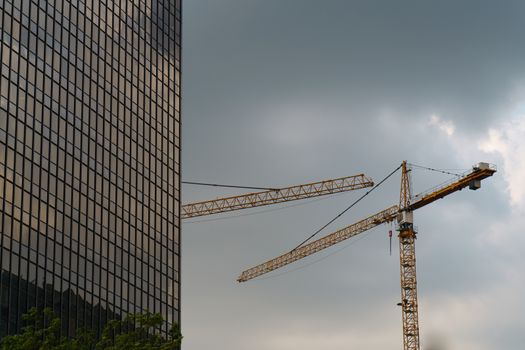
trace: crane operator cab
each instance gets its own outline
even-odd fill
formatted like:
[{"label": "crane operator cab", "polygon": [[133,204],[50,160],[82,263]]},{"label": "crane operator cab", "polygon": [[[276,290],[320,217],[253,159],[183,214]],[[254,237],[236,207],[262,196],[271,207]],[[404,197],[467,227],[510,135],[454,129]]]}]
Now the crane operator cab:
[{"label": "crane operator cab", "polygon": [[414,229],[413,221],[413,211],[404,210],[400,212],[399,211],[397,218],[398,225],[397,226],[396,230],[400,232],[400,236],[409,232],[412,234],[416,233]]}]

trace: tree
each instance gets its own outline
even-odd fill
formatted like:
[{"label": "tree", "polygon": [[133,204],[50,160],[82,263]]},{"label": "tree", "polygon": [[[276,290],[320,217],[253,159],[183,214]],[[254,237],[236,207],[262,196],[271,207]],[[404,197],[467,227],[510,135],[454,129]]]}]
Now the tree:
[{"label": "tree", "polygon": [[40,311],[33,307],[23,318],[28,325],[22,329],[20,334],[5,337],[0,342],[0,350],[119,350],[178,350],[183,339],[177,324],[173,325],[167,338],[159,334],[158,329],[162,326],[163,322],[161,315],[148,312],[141,314],[130,314],[123,320],[112,320],[107,323],[100,339],[96,339],[95,334],[92,330],[84,329],[78,330],[75,337],[68,339],[60,335],[60,318],[49,308]]},{"label": "tree", "polygon": [[60,319],[55,315],[51,309],[45,309],[40,312],[35,308],[32,308],[27,314],[23,315],[23,319],[28,325],[22,329],[20,334],[5,337],[0,344],[2,350],[14,349],[21,350],[36,350],[40,349],[44,350],[59,349],[67,340],[60,336]]},{"label": "tree", "polygon": [[109,321],[104,330],[101,338],[96,347],[97,350],[151,350],[155,349],[164,350],[175,350],[179,348],[182,338],[178,325],[174,324],[171,329],[168,338],[164,338],[158,333],[153,331],[161,326],[163,322],[161,315],[147,312],[143,314],[129,314],[123,321],[113,320]]}]

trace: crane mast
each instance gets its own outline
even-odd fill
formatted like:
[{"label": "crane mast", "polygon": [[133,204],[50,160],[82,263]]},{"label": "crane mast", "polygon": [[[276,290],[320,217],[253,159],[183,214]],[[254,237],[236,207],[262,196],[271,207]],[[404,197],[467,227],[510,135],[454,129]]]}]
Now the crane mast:
[{"label": "crane mast", "polygon": [[419,339],[418,309],[417,290],[416,265],[415,244],[416,234],[413,223],[413,212],[410,208],[410,199],[411,185],[409,169],[407,169],[407,163],[403,160],[402,167],[399,213],[397,218],[399,234],[400,268],[401,294],[401,301],[403,328],[403,341],[405,350],[420,350]]},{"label": "crane mast", "polygon": [[232,211],[262,206],[315,197],[338,193],[370,187],[374,185],[373,180],[363,174],[356,175],[293,186],[246,194],[186,204],[182,206],[181,218],[183,219]]}]

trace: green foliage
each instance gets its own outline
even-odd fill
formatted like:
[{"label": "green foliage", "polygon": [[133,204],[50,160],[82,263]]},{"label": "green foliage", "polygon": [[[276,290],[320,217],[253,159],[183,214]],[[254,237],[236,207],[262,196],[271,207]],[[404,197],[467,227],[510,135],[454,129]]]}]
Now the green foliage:
[{"label": "green foliage", "polygon": [[133,314],[129,315],[122,321],[111,320],[106,326],[103,332],[101,340],[96,344],[96,350],[151,350],[155,349],[164,350],[175,350],[180,346],[182,338],[178,326],[174,325],[171,330],[168,339],[163,338],[160,334],[151,331],[162,325],[163,321],[160,314],[153,314],[148,312],[143,314]]},{"label": "green foliage", "polygon": [[161,315],[147,312],[143,314],[130,314],[123,320],[112,320],[107,323],[102,333],[101,338],[97,340],[93,331],[84,329],[78,330],[74,338],[68,339],[60,335],[60,318],[47,308],[42,311],[33,308],[23,317],[28,325],[23,328],[20,334],[5,337],[0,342],[0,350],[89,350],[93,349],[100,350],[175,350],[179,348],[182,338],[178,325],[174,323],[167,339],[154,330],[159,329],[163,322]]},{"label": "green foliage", "polygon": [[21,350],[47,350],[62,349],[62,346],[68,341],[60,335],[60,319],[50,309],[46,309],[39,313],[34,307],[28,313],[23,316],[24,321],[29,325],[22,329],[21,334],[6,337],[0,342],[0,350],[8,350],[12,349]]}]

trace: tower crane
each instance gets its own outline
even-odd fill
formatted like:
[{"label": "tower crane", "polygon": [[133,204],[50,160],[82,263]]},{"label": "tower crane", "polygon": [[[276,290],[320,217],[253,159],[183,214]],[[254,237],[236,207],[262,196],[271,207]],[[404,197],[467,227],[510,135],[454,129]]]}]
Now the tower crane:
[{"label": "tower crane", "polygon": [[413,224],[413,211],[455,192],[467,187],[473,190],[479,189],[482,180],[493,175],[496,171],[496,167],[487,163],[479,163],[468,172],[451,182],[442,185],[427,192],[411,197],[410,171],[405,160],[401,166],[402,170],[399,205],[394,205],[353,224],[309,243],[300,246],[284,254],[242,272],[238,278],[238,282],[244,282],[282,267],[327,248],[382,224],[397,220],[399,234],[401,290],[401,303],[403,326],[403,336],[404,350],[420,350],[419,334],[415,247],[416,231]]},{"label": "tower crane", "polygon": [[360,189],[374,186],[373,180],[363,174],[359,174],[350,176],[316,182],[281,188],[272,189],[265,191],[251,193],[240,195],[186,204],[182,206],[181,218],[184,219],[244,209],[281,203],[291,201],[316,197]]}]

